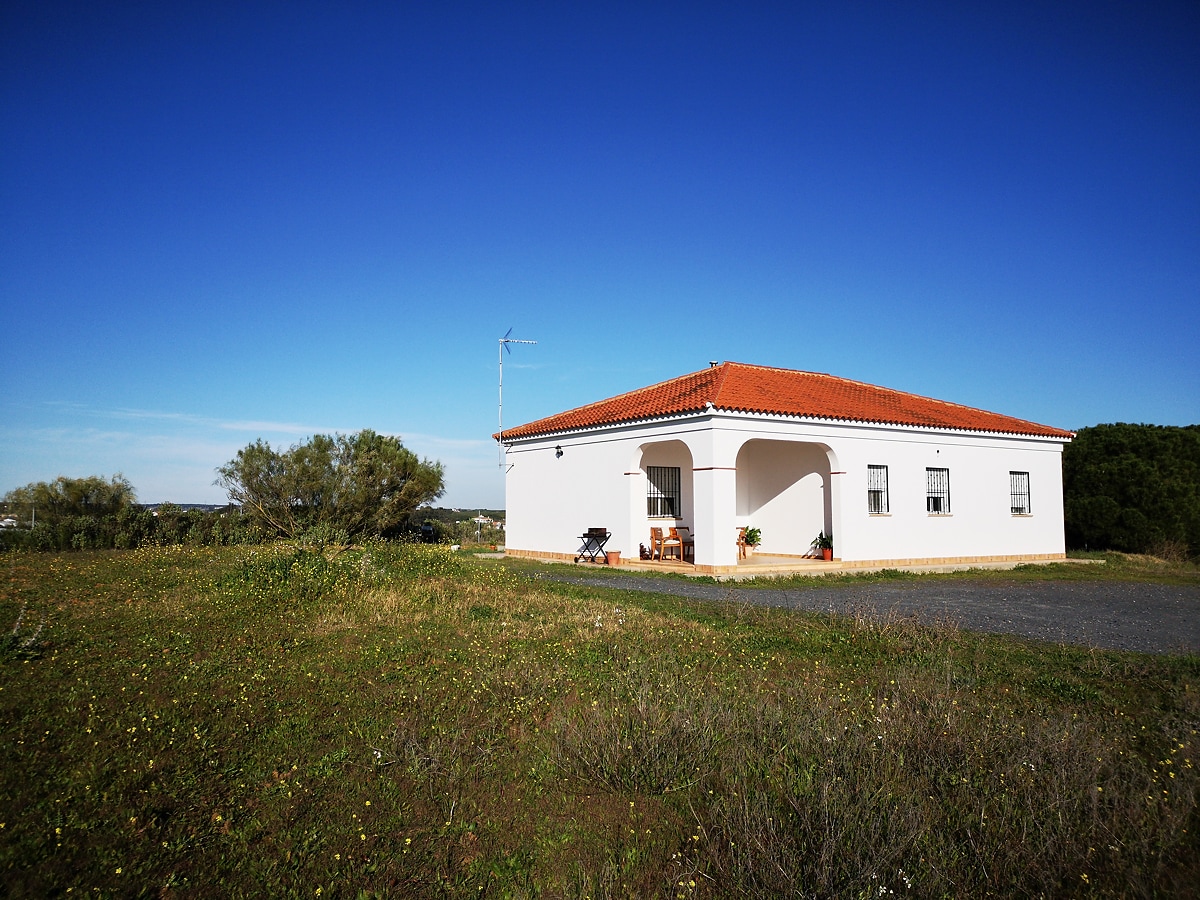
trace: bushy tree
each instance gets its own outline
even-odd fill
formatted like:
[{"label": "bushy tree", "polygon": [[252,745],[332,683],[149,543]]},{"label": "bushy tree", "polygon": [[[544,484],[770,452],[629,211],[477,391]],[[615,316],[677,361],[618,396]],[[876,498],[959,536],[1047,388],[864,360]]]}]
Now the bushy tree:
[{"label": "bushy tree", "polygon": [[136,497],[133,485],[119,473],[107,480],[102,476],[75,478],[60,477],[52,482],[36,482],[8,492],[3,500],[25,522],[31,525],[34,519],[48,525],[57,525],[75,517],[99,519],[117,515],[123,510],[136,507]]},{"label": "bushy tree", "polygon": [[173,503],[164,503],[152,510],[136,504],[134,488],[120,475],[109,480],[96,476],[85,478],[60,478],[53,482],[34,483],[7,493],[2,500],[4,512],[18,517],[23,527],[0,530],[0,551],[15,549],[46,551],[116,549],[130,549],[146,545],[183,544],[194,546],[261,542],[267,535],[236,506],[213,510],[183,509]]},{"label": "bushy tree", "polygon": [[1067,541],[1073,547],[1109,548],[1130,552],[1153,552],[1167,544],[1186,545],[1191,556],[1200,554],[1200,426],[1162,426],[1115,423],[1081,429],[1063,452],[1064,494]]},{"label": "bushy tree", "polygon": [[343,532],[350,537],[393,534],[402,528],[414,509],[440,496],[445,489],[442,464],[420,459],[395,438],[364,430],[352,435],[318,435],[281,453],[260,439],[239,451],[236,458],[218,469],[217,484],[228,491],[230,498],[266,528],[284,536],[299,537],[315,529]]}]

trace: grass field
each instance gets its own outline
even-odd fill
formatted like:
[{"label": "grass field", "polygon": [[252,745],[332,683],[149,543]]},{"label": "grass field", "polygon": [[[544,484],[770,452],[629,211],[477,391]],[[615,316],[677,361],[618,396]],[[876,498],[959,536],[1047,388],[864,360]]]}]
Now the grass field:
[{"label": "grass field", "polygon": [[279,548],[157,549],[97,554],[1,555],[0,625],[6,638],[0,658],[0,891],[9,896],[599,897],[1194,896],[1200,883],[1197,756],[1200,721],[1200,658],[1093,651],[923,627],[909,620],[844,619],[533,581],[514,568],[433,547],[376,547],[331,553]]}]

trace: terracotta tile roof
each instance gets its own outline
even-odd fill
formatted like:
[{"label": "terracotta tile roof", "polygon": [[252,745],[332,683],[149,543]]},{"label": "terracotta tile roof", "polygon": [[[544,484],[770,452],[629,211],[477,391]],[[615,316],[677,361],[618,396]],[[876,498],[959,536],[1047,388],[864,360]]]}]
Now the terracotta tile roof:
[{"label": "terracotta tile roof", "polygon": [[504,438],[520,438],[704,411],[708,403],[718,410],[862,422],[1065,438],[1073,437],[1072,432],[978,409],[819,373],[728,362],[503,431]]}]

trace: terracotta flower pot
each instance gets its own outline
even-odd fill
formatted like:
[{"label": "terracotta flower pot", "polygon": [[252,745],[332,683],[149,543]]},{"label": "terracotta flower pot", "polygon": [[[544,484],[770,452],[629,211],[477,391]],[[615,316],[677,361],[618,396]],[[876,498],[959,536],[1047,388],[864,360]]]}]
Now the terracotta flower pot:
[{"label": "terracotta flower pot", "polygon": [[822,548],[821,550],[823,561],[832,561],[832,548]]},{"label": "terracotta flower pot", "polygon": [[608,565],[613,566],[618,566],[620,563],[621,551],[606,551],[606,560]]}]

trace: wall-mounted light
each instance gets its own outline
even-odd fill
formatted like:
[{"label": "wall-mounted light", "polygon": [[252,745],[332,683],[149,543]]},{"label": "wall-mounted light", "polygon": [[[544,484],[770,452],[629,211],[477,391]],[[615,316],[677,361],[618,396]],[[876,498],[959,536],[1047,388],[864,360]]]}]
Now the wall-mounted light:
[{"label": "wall-mounted light", "polygon": [[555,446],[555,454],[556,458],[561,458],[563,455],[563,450],[561,446]]}]

